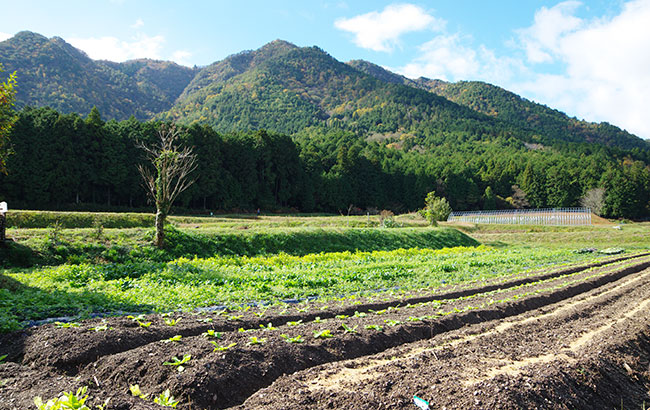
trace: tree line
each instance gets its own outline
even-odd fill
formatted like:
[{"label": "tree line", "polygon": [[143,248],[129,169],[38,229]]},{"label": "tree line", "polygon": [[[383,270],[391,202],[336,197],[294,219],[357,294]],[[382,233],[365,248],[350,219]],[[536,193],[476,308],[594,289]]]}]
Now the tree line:
[{"label": "tree line", "polygon": [[[204,212],[215,211],[292,210],[304,212],[342,212],[389,209],[400,213],[423,208],[426,194],[434,190],[438,196],[447,198],[453,209],[464,210],[515,207],[558,207],[579,206],[581,199],[593,189],[604,189],[602,214],[609,217],[644,218],[650,216],[650,169],[643,153],[610,148],[594,144],[568,144],[531,149],[519,140],[497,134],[486,140],[436,134],[419,146],[412,140],[373,141],[349,130],[320,127],[305,128],[293,137],[273,132],[255,131],[220,134],[206,124],[179,127],[180,145],[192,147],[197,159],[194,184],[181,194],[175,205],[189,211]],[[107,210],[151,208],[137,166],[146,162],[145,152],[137,146],[154,142],[162,123],[135,119],[103,121],[96,107],[85,118],[76,113],[62,114],[50,108],[25,107],[19,114],[9,136],[13,152],[6,160],[7,175],[0,175],[0,199],[11,203],[13,208]]]}]

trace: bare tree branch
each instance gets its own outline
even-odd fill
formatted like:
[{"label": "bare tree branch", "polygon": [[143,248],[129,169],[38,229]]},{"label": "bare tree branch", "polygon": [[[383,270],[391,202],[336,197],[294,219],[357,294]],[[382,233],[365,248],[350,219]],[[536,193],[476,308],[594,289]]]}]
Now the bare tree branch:
[{"label": "bare tree branch", "polygon": [[147,167],[139,164],[138,169],[143,179],[143,184],[156,205],[156,235],[155,244],[159,247],[164,247],[164,223],[173,203],[179,195],[193,184],[194,180],[188,177],[197,168],[196,157],[189,146],[181,149],[178,146],[178,138],[180,133],[176,127],[163,125],[158,132],[159,141],[151,146],[140,142],[137,146],[143,150],[152,167]]}]

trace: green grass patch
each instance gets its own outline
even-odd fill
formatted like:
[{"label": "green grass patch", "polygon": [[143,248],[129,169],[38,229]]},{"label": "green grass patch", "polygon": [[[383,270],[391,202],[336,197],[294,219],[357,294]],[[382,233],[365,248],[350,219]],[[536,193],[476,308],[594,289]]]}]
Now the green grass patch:
[{"label": "green grass patch", "polygon": [[46,229],[28,229],[9,231],[18,240],[5,249],[0,250],[0,267],[27,267],[35,265],[49,265],[89,263],[120,263],[149,261],[154,262],[166,262],[180,257],[251,256],[284,252],[293,255],[303,255],[311,253],[326,252],[390,250],[415,247],[436,249],[458,246],[477,246],[478,242],[460,231],[449,228],[403,228],[387,229],[379,228],[343,229],[321,228],[286,228],[248,231],[234,230],[203,230],[179,229],[167,226],[167,246],[163,251],[152,246],[153,228],[113,229],[79,228],[66,230],[57,226]]},{"label": "green grass patch", "polygon": [[284,254],[248,257],[244,256],[201,258],[180,258],[165,263],[79,264],[0,273],[0,330],[7,331],[19,327],[24,321],[35,320],[64,315],[83,315],[90,312],[127,311],[133,312],[164,311],[224,304],[233,305],[253,301],[273,301],[311,296],[329,297],[379,289],[434,287],[471,280],[506,275],[551,264],[574,262],[589,259],[594,256],[574,253],[568,250],[522,249],[497,249],[481,246],[439,249],[402,249],[389,251],[320,253],[300,256]]},{"label": "green grass patch", "polygon": [[46,228],[58,225],[62,228],[66,229],[75,228],[90,228],[100,223],[105,228],[127,228],[153,226],[155,217],[153,214],[126,213],[104,213],[80,212],[31,211],[14,210],[7,213],[7,228]]}]

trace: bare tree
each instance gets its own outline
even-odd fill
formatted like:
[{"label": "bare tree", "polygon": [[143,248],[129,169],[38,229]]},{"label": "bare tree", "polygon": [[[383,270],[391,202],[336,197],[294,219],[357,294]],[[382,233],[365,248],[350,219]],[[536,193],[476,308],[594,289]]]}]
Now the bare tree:
[{"label": "bare tree", "polygon": [[151,146],[140,143],[139,147],[144,150],[152,167],[139,165],[138,169],[144,180],[144,184],[156,206],[155,234],[154,245],[160,248],[164,247],[164,224],[172,205],[176,198],[195,181],[188,176],[196,169],[196,158],[190,147],[180,148],[178,142],[179,132],[174,125],[169,126],[163,125],[158,132],[159,141]]},{"label": "bare tree", "polygon": [[604,205],[605,195],[605,188],[594,188],[587,191],[581,199],[580,204],[584,207],[591,208],[593,213],[600,216]]}]

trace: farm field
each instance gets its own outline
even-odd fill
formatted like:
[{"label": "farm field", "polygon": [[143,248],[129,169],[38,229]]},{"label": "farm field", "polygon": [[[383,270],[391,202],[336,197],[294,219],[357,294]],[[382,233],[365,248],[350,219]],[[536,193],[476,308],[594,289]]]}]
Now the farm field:
[{"label": "farm field", "polygon": [[[414,215],[395,217],[393,228],[380,228],[377,217],[286,216],[190,218],[175,218],[168,251],[157,252],[146,245],[152,230],[144,226],[100,229],[85,222],[73,227],[13,227],[7,232],[37,260],[50,262],[29,267],[9,266],[0,272],[0,358],[0,409],[34,408],[34,396],[50,399],[85,386],[90,408],[118,409],[161,408],[151,400],[168,390],[182,409],[287,409],[320,408],[414,409],[413,395],[429,400],[431,408],[619,408],[639,408],[650,401],[648,390],[650,262],[650,224],[600,225],[589,227],[562,227],[447,225],[430,229]],[[336,242],[336,251],[315,253],[308,250]],[[608,255],[589,249],[625,248],[624,253]],[[230,244],[231,252],[213,252]]]}]

